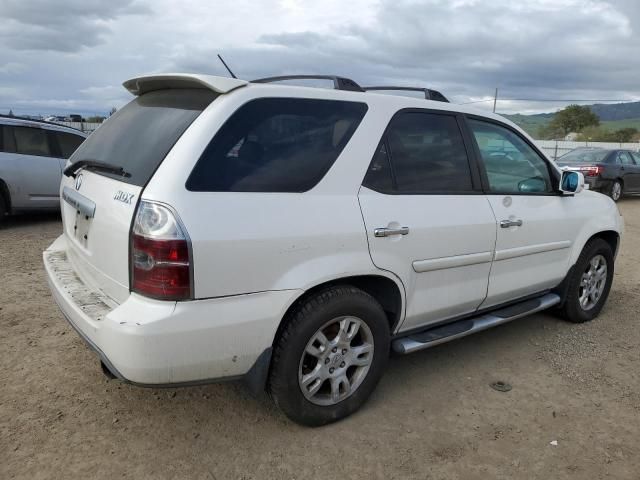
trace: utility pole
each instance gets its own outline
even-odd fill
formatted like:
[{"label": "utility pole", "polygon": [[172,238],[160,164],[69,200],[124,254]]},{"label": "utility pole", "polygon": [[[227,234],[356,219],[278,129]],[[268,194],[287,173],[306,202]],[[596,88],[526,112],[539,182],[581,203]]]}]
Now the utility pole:
[{"label": "utility pole", "polygon": [[493,113],[497,112],[496,111],[496,106],[498,94],[498,89],[496,86],[495,92],[493,106]]}]

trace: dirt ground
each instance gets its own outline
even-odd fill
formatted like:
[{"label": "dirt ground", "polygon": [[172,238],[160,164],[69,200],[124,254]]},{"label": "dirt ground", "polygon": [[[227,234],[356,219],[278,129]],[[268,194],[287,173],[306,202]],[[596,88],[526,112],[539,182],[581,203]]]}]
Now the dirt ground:
[{"label": "dirt ground", "polygon": [[[40,253],[62,230],[58,216],[12,217],[0,231],[0,478],[57,479],[82,478],[297,479],[321,478],[546,479],[640,479],[640,254],[640,199],[625,199],[619,203],[627,225],[610,299],[600,318],[586,325],[572,325],[542,313],[458,341],[404,357],[393,358],[375,394],[361,411],[345,421],[318,429],[303,428],[288,421],[267,399],[254,399],[240,383],[168,390],[152,390],[128,386],[103,377],[97,359],[61,316],[48,291]],[[501,394],[488,386],[499,379],[513,385],[511,392]]]}]

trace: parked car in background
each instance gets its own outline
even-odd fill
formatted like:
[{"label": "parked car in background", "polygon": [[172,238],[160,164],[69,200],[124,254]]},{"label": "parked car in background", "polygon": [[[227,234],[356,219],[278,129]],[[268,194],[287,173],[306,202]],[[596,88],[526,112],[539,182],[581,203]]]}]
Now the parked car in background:
[{"label": "parked car in background", "polygon": [[640,193],[640,153],[623,149],[609,149],[580,147],[567,153],[557,159],[558,166],[565,169],[582,172],[590,189],[609,195],[614,201],[618,201],[624,194],[633,193]]},{"label": "parked car in background", "polygon": [[28,120],[14,117],[0,116],[0,223],[6,214],[34,210],[54,210],[60,208],[59,191],[62,173],[68,158],[85,139],[87,135],[79,130],[43,121]]}]

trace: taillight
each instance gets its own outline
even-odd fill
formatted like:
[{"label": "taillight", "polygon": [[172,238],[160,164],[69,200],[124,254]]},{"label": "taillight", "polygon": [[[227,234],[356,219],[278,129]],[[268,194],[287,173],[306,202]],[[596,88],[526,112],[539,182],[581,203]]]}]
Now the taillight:
[{"label": "taillight", "polygon": [[141,201],[138,207],[132,231],[130,252],[131,278],[131,290],[142,295],[163,300],[183,300],[192,298],[192,284],[190,247],[186,231],[171,208],[165,205],[148,201]]},{"label": "taillight", "polygon": [[583,167],[579,169],[582,171],[585,176],[593,177],[598,176],[602,173],[604,167],[600,166],[590,166],[586,167]]}]

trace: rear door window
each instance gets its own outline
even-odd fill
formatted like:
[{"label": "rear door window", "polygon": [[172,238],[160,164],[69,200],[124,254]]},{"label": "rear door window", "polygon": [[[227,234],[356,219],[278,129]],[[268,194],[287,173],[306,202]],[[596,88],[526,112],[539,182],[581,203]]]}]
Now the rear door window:
[{"label": "rear door window", "polygon": [[93,160],[107,163],[116,167],[122,167],[131,176],[125,177],[100,171],[95,172],[121,181],[139,186],[145,185],[176,142],[196,118],[218,95],[214,92],[203,89],[169,89],[149,92],[136,98],[113,115],[85,140],[71,157],[72,162],[83,160]]},{"label": "rear door window", "polygon": [[624,151],[620,151],[617,155],[617,163],[623,165],[633,165],[634,163],[631,157],[628,152]]},{"label": "rear door window", "polygon": [[304,192],[314,187],[328,171],[350,139],[368,109],[365,103],[326,100],[283,98],[263,98],[251,101],[239,108],[218,131],[198,161],[187,182],[187,188],[192,191],[229,192]]},{"label": "rear door window", "polygon": [[61,158],[68,159],[85,139],[84,137],[70,133],[65,132],[51,131],[55,138],[60,151]]},{"label": "rear door window", "polygon": [[18,154],[39,156],[53,156],[51,150],[46,130],[40,128],[24,127],[15,126],[13,129],[16,151]]},{"label": "rear door window", "polygon": [[[375,155],[363,183],[367,187],[383,193],[438,194],[473,192],[473,186],[470,165],[462,135],[456,119],[454,115],[416,112],[403,112],[393,118],[386,132],[385,138]],[[390,169],[388,162],[390,156]]]},{"label": "rear door window", "polygon": [[15,153],[15,141],[13,135],[13,127],[5,125],[0,125],[0,152],[11,153]]}]

